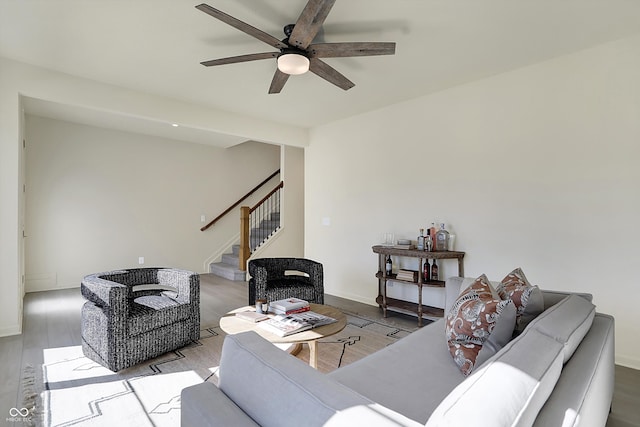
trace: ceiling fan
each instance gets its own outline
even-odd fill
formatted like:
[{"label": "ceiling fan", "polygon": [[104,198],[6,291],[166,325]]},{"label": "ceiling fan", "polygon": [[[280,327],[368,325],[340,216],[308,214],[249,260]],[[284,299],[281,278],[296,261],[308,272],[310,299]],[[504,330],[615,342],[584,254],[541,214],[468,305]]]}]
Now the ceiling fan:
[{"label": "ceiling fan", "polygon": [[269,89],[270,94],[281,92],[290,75],[302,74],[310,71],[346,91],[356,85],[320,58],[384,55],[395,55],[395,42],[374,42],[312,43],[336,0],[309,0],[295,24],[289,24],[284,27],[285,39],[280,40],[275,37],[206,4],[196,5],[197,9],[243,32],[276,48],[280,52],[269,52],[249,54],[200,62],[205,66],[212,66],[273,58],[277,58],[277,67]]}]

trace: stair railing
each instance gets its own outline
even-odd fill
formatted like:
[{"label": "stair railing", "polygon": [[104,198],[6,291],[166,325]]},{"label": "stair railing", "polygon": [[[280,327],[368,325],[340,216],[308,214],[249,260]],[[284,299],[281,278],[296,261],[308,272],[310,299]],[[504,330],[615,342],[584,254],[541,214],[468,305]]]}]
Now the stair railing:
[{"label": "stair railing", "polygon": [[[252,253],[274,233],[280,228],[280,219],[272,219],[274,213],[280,214],[280,203],[282,190],[285,182],[281,182],[261,200],[252,207],[244,206],[240,208],[240,223],[241,221],[240,231],[239,268],[241,271],[245,271],[247,261]],[[265,228],[261,226],[264,221],[272,221],[276,223]]]},{"label": "stair railing", "polygon": [[235,208],[259,189],[267,183],[267,182],[280,173],[280,169],[278,169],[268,177],[233,204],[223,212],[207,224],[200,229],[202,232],[206,230],[212,226],[219,220]]}]

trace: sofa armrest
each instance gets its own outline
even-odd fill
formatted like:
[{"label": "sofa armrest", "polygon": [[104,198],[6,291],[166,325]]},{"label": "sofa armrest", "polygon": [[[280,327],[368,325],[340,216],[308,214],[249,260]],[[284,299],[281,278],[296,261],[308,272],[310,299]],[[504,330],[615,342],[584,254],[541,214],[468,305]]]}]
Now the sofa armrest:
[{"label": "sofa armrest", "polygon": [[230,426],[239,427],[257,427],[258,425],[218,388],[214,384],[207,382],[188,387],[182,390],[181,395],[181,427],[201,427],[205,426],[212,427],[226,427]]},{"label": "sofa armrest", "polygon": [[582,427],[593,426],[602,426],[606,424],[612,400],[615,374],[614,318],[608,315],[596,313],[591,327],[573,355],[564,366],[560,377],[551,395],[537,417],[534,426],[571,425],[578,425]]},{"label": "sofa armrest", "polygon": [[243,411],[262,426],[266,427],[307,426],[367,425],[386,426],[413,426],[422,425],[389,409],[377,404],[312,368],[307,364],[277,348],[254,332],[247,332],[228,336],[224,340],[219,373],[220,377],[219,388]]}]

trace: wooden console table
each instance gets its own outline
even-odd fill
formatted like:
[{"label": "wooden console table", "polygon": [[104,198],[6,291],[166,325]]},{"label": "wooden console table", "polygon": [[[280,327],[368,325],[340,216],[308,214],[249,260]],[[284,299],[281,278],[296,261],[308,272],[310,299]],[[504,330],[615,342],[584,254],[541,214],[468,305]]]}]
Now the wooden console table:
[{"label": "wooden console table", "polygon": [[[417,314],[418,318],[418,326],[422,326],[422,320],[423,314],[433,317],[444,317],[444,309],[422,304],[422,287],[435,287],[444,288],[445,281],[439,280],[435,280],[424,282],[422,272],[425,261],[429,259],[443,260],[444,259],[457,259],[458,263],[458,276],[464,277],[464,271],[463,260],[465,253],[456,251],[426,251],[414,249],[403,249],[387,246],[377,245],[372,247],[373,252],[379,254],[379,268],[377,273],[379,294],[375,301],[382,307],[384,317],[387,317],[387,311],[388,307],[393,307],[412,314]],[[385,267],[387,255],[398,257],[410,257],[419,259],[419,272],[417,281],[398,280],[395,274],[388,276]],[[393,281],[415,285],[418,289],[418,304],[412,302],[386,297],[387,281]]]}]

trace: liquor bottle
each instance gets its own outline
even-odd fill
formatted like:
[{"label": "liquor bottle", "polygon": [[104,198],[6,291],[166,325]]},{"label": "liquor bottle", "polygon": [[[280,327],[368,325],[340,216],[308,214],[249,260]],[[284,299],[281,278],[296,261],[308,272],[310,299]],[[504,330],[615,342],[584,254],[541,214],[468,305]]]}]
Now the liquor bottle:
[{"label": "liquor bottle", "polygon": [[435,222],[432,222],[429,230],[432,241],[432,250],[436,250],[436,234],[438,230],[437,229]]},{"label": "liquor bottle", "polygon": [[438,266],[435,258],[431,267],[431,280],[434,281],[438,280]]},{"label": "liquor bottle", "polygon": [[419,231],[420,231],[420,234],[417,239],[417,249],[419,250],[423,250],[425,249],[425,245],[424,230],[422,227]]},{"label": "liquor bottle", "polygon": [[432,251],[433,247],[433,240],[431,234],[431,229],[427,229],[427,236],[425,236],[425,241],[424,246],[425,244],[425,250],[430,251]]},{"label": "liquor bottle", "polygon": [[387,255],[386,264],[386,276],[391,276],[392,272],[392,260],[390,256],[391,255]]},{"label": "liquor bottle", "polygon": [[448,250],[449,238],[449,233],[445,228],[445,224],[441,222],[441,228],[436,234],[436,250],[439,251],[446,251]]},{"label": "liquor bottle", "polygon": [[430,280],[431,273],[430,271],[431,267],[428,259],[425,259],[425,260],[423,268],[423,283],[428,283]]}]

